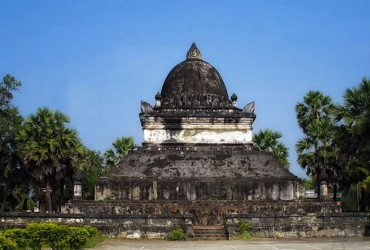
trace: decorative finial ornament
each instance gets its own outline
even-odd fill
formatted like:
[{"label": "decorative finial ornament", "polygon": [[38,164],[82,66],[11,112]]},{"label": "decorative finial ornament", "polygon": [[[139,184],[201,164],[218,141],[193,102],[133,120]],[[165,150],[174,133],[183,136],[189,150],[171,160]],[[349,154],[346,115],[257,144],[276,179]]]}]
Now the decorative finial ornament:
[{"label": "decorative finial ornament", "polygon": [[193,42],[189,50],[186,55],[186,59],[202,59],[202,55],[198,48],[197,47],[195,43],[196,42]]}]

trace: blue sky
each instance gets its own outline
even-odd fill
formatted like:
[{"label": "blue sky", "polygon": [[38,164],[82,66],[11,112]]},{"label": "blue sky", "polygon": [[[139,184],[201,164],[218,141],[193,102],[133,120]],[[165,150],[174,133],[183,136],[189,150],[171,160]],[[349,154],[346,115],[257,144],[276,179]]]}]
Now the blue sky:
[{"label": "blue sky", "polygon": [[205,60],[214,66],[221,73],[230,97],[233,92],[238,96],[238,107],[243,108],[245,104],[255,100],[257,118],[254,124],[254,132],[267,128],[279,131],[283,134],[282,142],[290,148],[291,171],[301,177],[305,176],[296,161],[297,157],[294,148],[296,141],[303,136],[297,124],[294,107],[309,90],[318,90],[332,97],[334,102],[341,102],[341,96],[346,88],[357,85],[363,77],[370,78],[370,0],[343,1],[295,0],[254,1],[244,0],[237,1],[199,0],[128,1],[120,0],[100,1],[88,0],[74,1],[2,0],[0,4],[0,77],[8,73],[22,81],[22,89],[15,97],[15,102],[24,116],[35,113],[38,107],[46,106],[67,113],[71,119],[71,127],[76,128],[85,145],[92,149],[104,152],[118,136],[134,136],[139,145],[142,140],[142,131],[138,117],[141,99],[154,105],[154,96],[160,90],[167,75],[174,66],[185,59],[185,53],[195,41]]}]

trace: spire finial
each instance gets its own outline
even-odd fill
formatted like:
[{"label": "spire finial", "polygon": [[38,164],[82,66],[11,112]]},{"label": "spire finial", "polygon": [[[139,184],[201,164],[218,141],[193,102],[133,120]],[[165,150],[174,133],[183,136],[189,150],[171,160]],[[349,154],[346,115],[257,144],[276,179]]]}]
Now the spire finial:
[{"label": "spire finial", "polygon": [[202,59],[202,55],[198,48],[197,47],[195,43],[196,42],[193,42],[189,50],[186,55],[186,59]]}]

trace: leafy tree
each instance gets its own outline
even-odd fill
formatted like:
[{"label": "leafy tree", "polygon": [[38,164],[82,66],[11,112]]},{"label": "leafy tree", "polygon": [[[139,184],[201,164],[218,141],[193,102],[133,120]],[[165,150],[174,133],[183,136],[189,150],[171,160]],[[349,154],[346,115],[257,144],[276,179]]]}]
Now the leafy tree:
[{"label": "leafy tree", "polygon": [[337,174],[339,166],[338,166],[337,161],[339,150],[335,143],[335,135],[336,127],[334,123],[334,106],[332,103],[331,98],[318,91],[309,91],[304,98],[302,102],[297,104],[295,108],[299,125],[306,137],[299,139],[296,145],[296,150],[298,154],[298,162],[302,168],[306,170],[307,175],[311,175],[316,179],[317,189],[319,194],[319,179],[323,176],[327,176],[336,185]]},{"label": "leafy tree", "polygon": [[13,98],[13,92],[18,90],[22,86],[21,82],[17,80],[12,76],[8,74],[7,74],[0,83],[0,117],[8,117],[12,115],[11,113],[14,107],[11,103],[11,102]]},{"label": "leafy tree", "polygon": [[23,203],[26,197],[19,194],[28,194],[29,190],[27,183],[29,179],[23,170],[16,149],[15,136],[16,132],[23,121],[23,117],[19,113],[18,108],[12,104],[13,96],[13,92],[18,91],[21,86],[21,82],[15,79],[14,77],[7,74],[0,83],[0,169],[1,173],[0,177],[1,193],[1,197],[2,203],[1,210],[12,210],[16,207],[19,207],[16,209],[22,209]]},{"label": "leafy tree", "polygon": [[118,164],[121,159],[127,155],[128,151],[136,149],[139,146],[135,144],[134,138],[130,136],[131,137],[122,137],[118,138],[112,143],[113,147],[113,150],[112,148],[107,150],[104,154],[105,165],[107,170],[111,169]]},{"label": "leafy tree", "polygon": [[266,130],[261,130],[253,136],[253,138],[254,148],[258,150],[267,152],[271,153],[274,158],[278,161],[280,165],[286,168],[289,168],[289,164],[288,157],[289,156],[288,147],[286,146],[282,143],[278,141],[282,136],[283,135],[279,132],[270,130],[271,129],[264,129]]},{"label": "leafy tree", "polygon": [[75,130],[71,129],[66,126],[70,121],[67,115],[59,111],[53,111],[46,107],[44,108],[39,108],[36,114],[30,115],[26,120],[19,131],[17,138],[18,145],[24,162],[27,166],[28,170],[33,173],[34,177],[45,182],[46,192],[46,211],[52,211],[51,200],[51,181],[55,179],[58,175],[62,177],[68,167],[74,166],[77,160],[79,154],[83,153],[83,146]]},{"label": "leafy tree", "polygon": [[[360,84],[354,87],[346,89],[343,96],[343,105],[338,104],[336,107],[336,120],[340,123],[340,127],[338,137],[338,141],[340,146],[341,158],[344,166],[343,173],[343,181],[346,185],[361,183],[363,193],[370,193],[370,128],[370,80],[363,78]],[[364,200],[365,195],[361,196]],[[362,208],[365,206],[362,203]]]},{"label": "leafy tree", "polygon": [[100,152],[97,152],[93,150],[85,149],[84,158],[84,164],[82,174],[82,190],[86,199],[94,199],[94,195],[95,185],[98,180],[102,175],[104,171],[103,166],[103,158],[100,154]]}]

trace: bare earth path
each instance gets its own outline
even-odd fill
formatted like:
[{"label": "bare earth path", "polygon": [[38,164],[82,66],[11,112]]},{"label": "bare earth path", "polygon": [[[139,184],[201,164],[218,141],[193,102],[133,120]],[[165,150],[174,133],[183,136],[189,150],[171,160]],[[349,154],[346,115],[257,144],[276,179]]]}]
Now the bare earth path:
[{"label": "bare earth path", "polygon": [[168,250],[182,250],[186,249],[205,250],[284,250],[363,250],[370,250],[370,238],[365,238],[357,237],[355,238],[342,238],[328,239],[322,238],[310,239],[288,240],[261,239],[245,241],[243,240],[219,241],[186,241],[180,242],[178,241],[174,242],[163,240],[108,240],[99,245],[95,250],[161,250],[159,249]]}]

